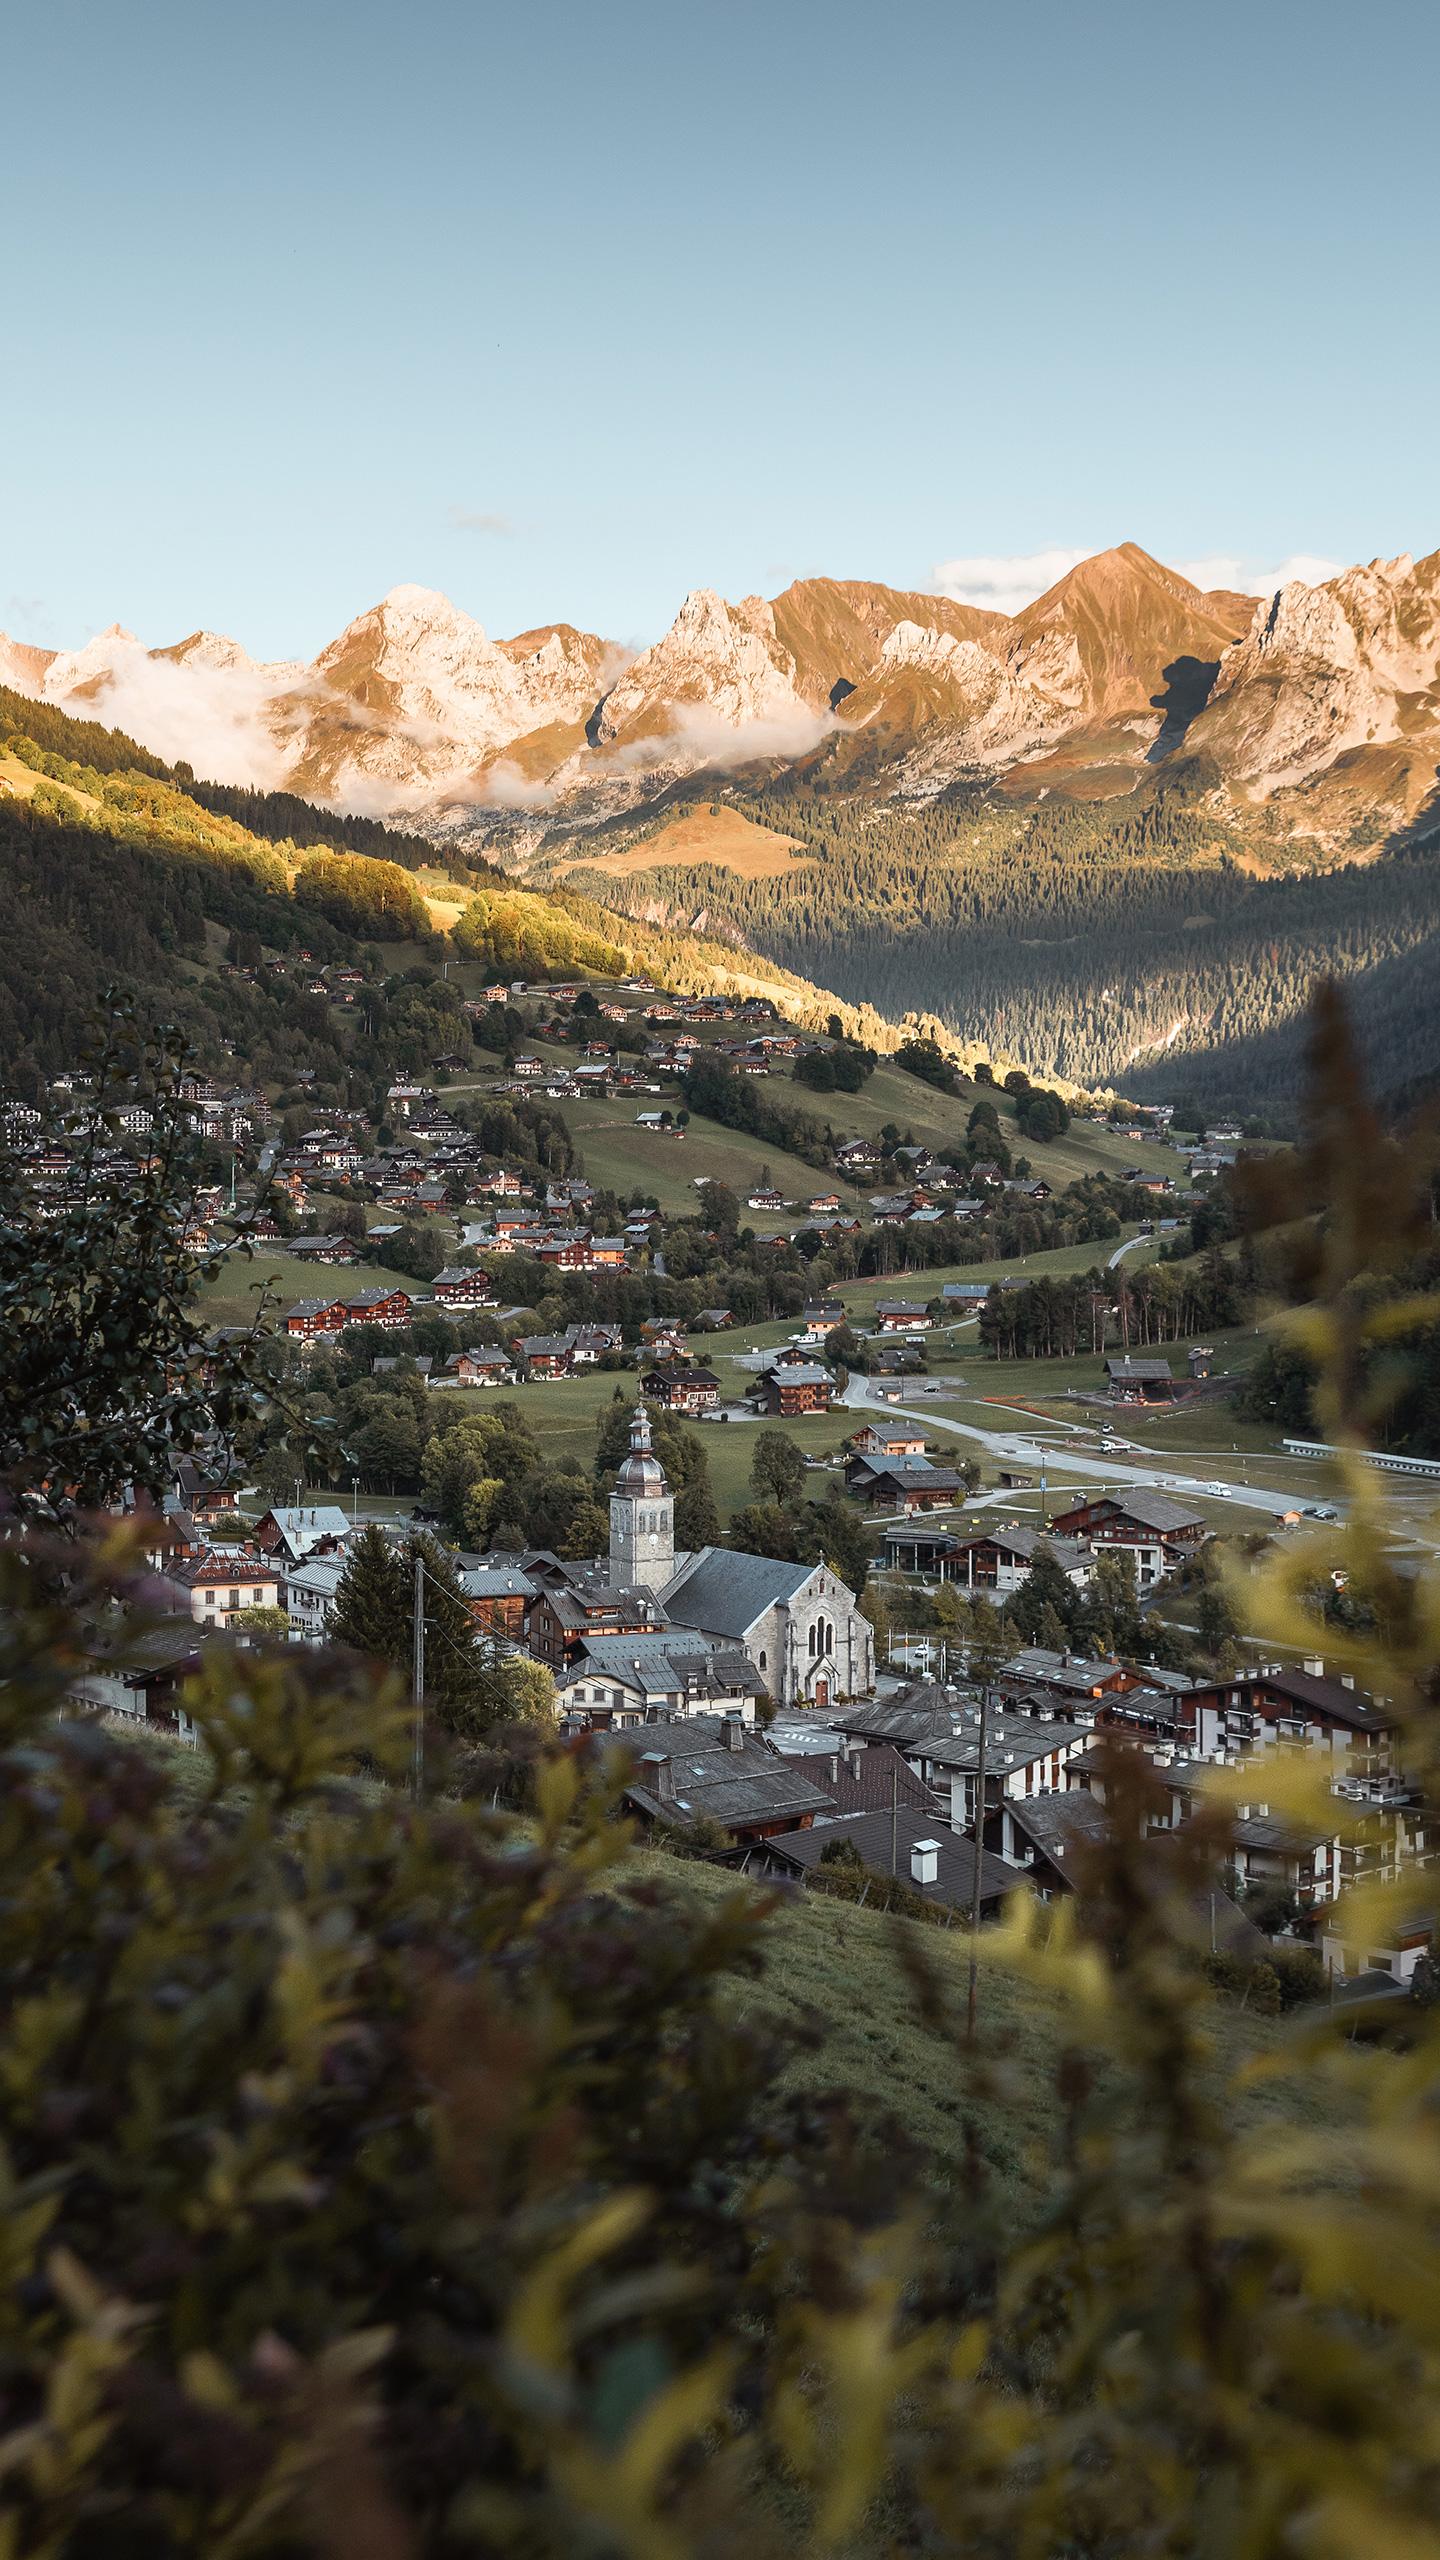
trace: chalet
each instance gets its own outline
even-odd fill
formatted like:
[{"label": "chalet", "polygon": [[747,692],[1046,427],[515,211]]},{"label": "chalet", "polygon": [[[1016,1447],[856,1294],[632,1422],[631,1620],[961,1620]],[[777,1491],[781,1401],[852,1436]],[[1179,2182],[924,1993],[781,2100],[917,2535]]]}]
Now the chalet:
[{"label": "chalet", "polygon": [[647,1824],[684,1827],[702,1819],[719,1823],[741,1845],[805,1831],[829,1809],[829,1799],[806,1776],[748,1731],[740,1715],[721,1717],[689,1717],[675,1722],[646,1724],[628,1745],[633,1773],[621,1788],[625,1801]]},{"label": "chalet", "polygon": [[892,1572],[913,1573],[937,1579],[951,1578],[950,1567],[961,1557],[961,1541],[952,1532],[901,1522],[890,1525],[885,1531],[884,1560],[886,1569]]},{"label": "chalet", "polygon": [[436,1275],[431,1284],[432,1293],[441,1309],[447,1313],[478,1310],[493,1301],[493,1282],[487,1272],[453,1265],[444,1269]]},{"label": "chalet", "polygon": [[1189,1750],[1204,1758],[1248,1758],[1273,1747],[1303,1745],[1327,1754],[1337,1781],[1345,1783],[1348,1791],[1385,1793],[1397,1783],[1398,1720],[1346,1682],[1329,1680],[1318,1663],[1298,1670],[1274,1664],[1237,1673],[1228,1680],[1195,1684],[1183,1697],[1183,1728]]},{"label": "chalet", "polygon": [[305,1344],[340,1333],[347,1320],[347,1311],[343,1300],[316,1298],[297,1301],[287,1310],[283,1327],[291,1339]]},{"label": "chalet", "polygon": [[[758,1700],[766,1695],[764,1680],[744,1647],[713,1644],[691,1632],[673,1631],[662,1637],[593,1636],[587,1639],[557,1684],[557,1704],[565,1727],[604,1731],[684,1720],[697,1715],[737,1720],[753,1726]],[[636,1747],[644,1751],[649,1733]]]},{"label": "chalet", "polygon": [[808,1213],[812,1216],[833,1214],[840,1211],[842,1204],[840,1196],[834,1192],[813,1196],[806,1204]]},{"label": "chalet", "polygon": [[[1023,1647],[1002,1667],[1001,1684],[1010,1702],[1022,1706],[1025,1712],[1051,1713],[1094,1724],[1117,1696],[1140,1686],[1140,1676],[1115,1659],[1088,1658],[1038,1647]],[[1102,1712],[1100,1701],[1108,1702]]]},{"label": "chalet", "polygon": [[851,1451],[868,1456],[899,1457],[925,1455],[926,1441],[923,1426],[903,1421],[888,1425],[881,1422],[870,1422],[851,1436],[848,1446]]},{"label": "chalet", "polygon": [[351,1535],[352,1523],[343,1509],[335,1504],[293,1507],[272,1507],[265,1512],[254,1530],[254,1542],[264,1556],[294,1565],[317,1551],[341,1549]]},{"label": "chalet", "polygon": [[345,1323],[378,1327],[382,1330],[396,1330],[409,1326],[415,1303],[410,1293],[401,1289],[378,1284],[360,1292],[343,1306]]},{"label": "chalet", "polygon": [[760,1188],[748,1195],[746,1205],[753,1211],[772,1213],[782,1213],[786,1206],[785,1198],[780,1192],[772,1188]]},{"label": "chalet", "polygon": [[1097,1544],[1127,1548],[1133,1556],[1138,1586],[1145,1590],[1205,1542],[1210,1530],[1200,1514],[1188,1506],[1141,1488],[1122,1494],[1104,1494],[1089,1498],[1054,1516],[1051,1526],[1056,1537],[1085,1539]]},{"label": "chalet", "polygon": [[828,1295],[805,1302],[803,1310],[804,1323],[811,1329],[827,1331],[843,1325],[846,1320],[843,1301],[838,1296]]},{"label": "chalet", "polygon": [[169,1731],[190,1732],[190,1723],[180,1703],[185,1682],[201,1670],[203,1625],[197,1628],[188,1615],[181,1619],[153,1625],[137,1635],[128,1628],[115,1657],[102,1648],[90,1656],[83,1671],[72,1680],[69,1694],[83,1706]]},{"label": "chalet", "polygon": [[928,1308],[923,1305],[905,1301],[880,1301],[876,1308],[876,1324],[880,1334],[921,1333],[929,1330],[931,1322]]},{"label": "chalet", "polygon": [[824,1365],[803,1359],[775,1361],[762,1375],[752,1395],[758,1409],[775,1416],[793,1417],[830,1410],[835,1384],[831,1373]]},{"label": "chalet", "polygon": [[1352,1993],[1398,1995],[1410,1987],[1421,1958],[1429,1953],[1434,1942],[1436,1915],[1429,1909],[1417,1909],[1397,1918],[1392,1916],[1381,1925],[1379,1940],[1356,1940],[1348,1934],[1347,1923],[1339,1918],[1326,1921],[1321,1944],[1322,1961],[1333,1985],[1346,1985]]},{"label": "chalet", "polygon": [[954,1551],[942,1565],[941,1578],[968,1588],[1007,1597],[1019,1590],[1030,1574],[1038,1552],[1045,1548],[1075,1588],[1085,1588],[1094,1578],[1095,1558],[1093,1549],[1074,1540],[1057,1539],[1038,1529],[990,1527],[956,1541]]},{"label": "chalet", "polygon": [[707,1332],[712,1332],[731,1329],[734,1323],[733,1311],[727,1307],[711,1307],[699,1310],[695,1319],[695,1329]]},{"label": "chalet", "polygon": [[355,1264],[360,1258],[359,1248],[349,1236],[337,1233],[294,1236],[284,1241],[284,1251],[294,1258],[318,1264],[331,1265]]},{"label": "chalet", "polygon": [[1087,1882],[1087,1857],[1093,1859],[1108,1837],[1108,1820],[1102,1801],[1084,1789],[1072,1786],[1028,1796],[1006,1795],[986,1818],[986,1841],[1013,1869],[1018,1868],[1042,1901],[1048,1902],[1071,1895]]},{"label": "chalet", "polygon": [[573,1352],[563,1335],[539,1335],[521,1339],[515,1346],[524,1377],[529,1382],[556,1380],[570,1375],[573,1367]]},{"label": "chalet", "polygon": [[719,1379],[706,1368],[692,1364],[669,1366],[657,1362],[642,1373],[641,1390],[646,1400],[668,1410],[692,1415],[714,1411],[720,1400]]},{"label": "chalet", "polygon": [[281,1604],[281,1570],[271,1559],[238,1550],[228,1554],[211,1551],[201,1560],[179,1567],[175,1579],[186,1594],[192,1620],[201,1627],[230,1629],[254,1608],[278,1608]]},{"label": "chalet", "polygon": [[549,1569],[545,1559],[527,1555],[522,1566],[537,1587],[527,1618],[527,1639],[531,1653],[559,1676],[577,1661],[583,1646],[597,1636],[623,1636],[629,1639],[671,1635],[665,1616],[651,1591],[635,1587],[615,1588],[607,1581],[588,1581],[583,1570]]},{"label": "chalet", "polygon": [[536,1585],[518,1564],[490,1555],[459,1565],[458,1574],[461,1589],[475,1623],[487,1634],[523,1649],[526,1643],[528,1614],[536,1595]]},{"label": "chalet", "polygon": [[[998,1919],[1009,1897],[1028,1888],[1015,1869],[953,1832],[933,1814],[904,1803],[893,1809],[818,1814],[813,1825],[768,1839],[758,1855],[759,1869],[805,1881],[824,1870],[827,1853],[842,1847],[852,1848],[863,1865],[941,1907],[970,1916],[975,1908],[977,1858],[980,1869],[980,1915],[983,1922]],[[885,1909],[884,1890],[872,1896],[873,1907]],[[757,1861],[750,1861],[746,1873],[755,1873]]]},{"label": "chalet", "polygon": [[1168,1360],[1157,1358],[1135,1358],[1127,1356],[1107,1358],[1104,1364],[1108,1380],[1108,1393],[1112,1401],[1147,1404],[1172,1401],[1182,1390],[1183,1382],[1177,1381]]},{"label": "chalet", "polygon": [[522,1081],[531,1081],[541,1078],[545,1072],[542,1060],[530,1055],[525,1055],[515,1058],[511,1071],[514,1077]]},{"label": "chalet", "polygon": [[964,1482],[954,1470],[937,1466],[925,1456],[877,1457],[853,1451],[845,1463],[846,1488],[871,1508],[912,1513],[958,1504],[964,1501]]},{"label": "chalet", "polygon": [[289,1623],[289,1641],[317,1644],[327,1641],[337,1592],[346,1568],[346,1558],[340,1553],[315,1554],[281,1568],[281,1606],[285,1609]]},{"label": "chalet", "polygon": [[[956,1832],[974,1827],[981,1713],[978,1702],[929,1681],[917,1683],[897,1699],[839,1711],[835,1720],[846,1735],[867,1741],[891,1739],[913,1771],[935,1792]],[[1067,1785],[1065,1771],[1090,1746],[1091,1734],[1079,1723],[1049,1722],[992,1708],[986,1718],[986,1818],[1008,1799],[1026,1798]]]},{"label": "chalet", "polygon": [[446,1359],[439,1377],[431,1380],[435,1385],[480,1386],[514,1383],[516,1373],[513,1361],[505,1351],[493,1348],[471,1347],[457,1352]]},{"label": "chalet", "polygon": [[924,1349],[919,1340],[894,1339],[879,1344],[871,1355],[871,1374],[888,1377],[920,1374],[924,1365]]}]

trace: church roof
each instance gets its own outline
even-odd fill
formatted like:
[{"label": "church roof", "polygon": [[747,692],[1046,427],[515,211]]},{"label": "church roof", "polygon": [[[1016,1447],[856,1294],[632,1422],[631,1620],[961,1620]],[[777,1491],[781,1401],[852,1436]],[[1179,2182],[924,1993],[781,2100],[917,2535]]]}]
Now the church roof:
[{"label": "church roof", "polygon": [[795,1563],[707,1546],[685,1565],[664,1591],[664,1605],[673,1625],[695,1626],[716,1634],[741,1638],[770,1607],[795,1595],[819,1568],[815,1563]]}]

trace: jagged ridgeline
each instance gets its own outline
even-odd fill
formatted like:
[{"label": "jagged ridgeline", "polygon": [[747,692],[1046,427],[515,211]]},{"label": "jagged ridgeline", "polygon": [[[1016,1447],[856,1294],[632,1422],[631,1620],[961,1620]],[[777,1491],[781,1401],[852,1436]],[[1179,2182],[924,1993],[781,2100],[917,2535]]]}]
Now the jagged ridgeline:
[{"label": "jagged ridgeline", "polygon": [[[702,937],[626,922],[576,891],[521,888],[479,856],[442,853],[422,838],[317,808],[293,796],[203,783],[122,735],[0,688],[0,872],[6,891],[7,932],[0,944],[0,1077],[22,1093],[75,1062],[108,986],[121,985],[188,1033],[200,1062],[283,1084],[310,1068],[328,1088],[353,1087],[359,1100],[394,1070],[413,1071],[469,1040],[461,987],[439,964],[455,957],[504,977],[645,970],[660,987],[691,994],[725,983],[774,998],[794,1016],[823,1022],[834,998],[781,968]],[[304,955],[315,963],[363,962],[366,988],[343,1016],[301,969],[267,970],[267,960]],[[896,1045],[896,1029],[845,1008],[848,1027]]]},{"label": "jagged ridgeline", "polygon": [[[1337,861],[1303,838],[1217,816],[1204,805],[1201,775],[1120,806],[1057,800],[1018,806],[994,788],[952,794],[922,809],[897,811],[801,788],[748,793],[731,784],[720,804],[800,846],[809,860],[756,877],[724,861],[636,866],[656,828],[631,822],[547,845],[541,861],[633,913],[693,917],[883,1013],[929,1012],[956,1037],[1020,1059],[1033,1074],[1151,1094],[1184,1088],[1218,1102],[1243,1098],[1261,1072],[1271,1094],[1294,1092],[1300,1075],[1306,1002],[1316,976],[1344,977],[1371,1074],[1386,1089],[1440,1065],[1440,798],[1380,846]],[[607,863],[623,844],[623,876]]]}]

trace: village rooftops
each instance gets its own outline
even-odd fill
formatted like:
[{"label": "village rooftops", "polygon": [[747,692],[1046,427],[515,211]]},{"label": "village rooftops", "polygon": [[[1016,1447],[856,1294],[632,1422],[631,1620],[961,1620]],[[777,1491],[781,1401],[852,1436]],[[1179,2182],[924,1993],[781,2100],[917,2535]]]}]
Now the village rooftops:
[{"label": "village rooftops", "polygon": [[741,1833],[809,1822],[830,1809],[830,1799],[795,1767],[745,1730],[738,1720],[697,1717],[678,1722],[646,1724],[621,1742],[634,1771],[623,1789],[628,1800],[653,1819],[684,1822],[709,1818]]},{"label": "village rooftops", "polygon": [[[791,1866],[808,1874],[821,1870],[827,1850],[849,1843],[866,1866],[890,1876],[928,1901],[968,1912],[973,1907],[977,1853],[972,1839],[951,1831],[931,1813],[902,1801],[896,1810],[838,1812],[818,1816],[810,1829],[787,1832],[766,1844],[766,1861]],[[1023,1871],[984,1851],[979,1858],[982,1910],[994,1911],[1010,1894],[1029,1892]]]}]

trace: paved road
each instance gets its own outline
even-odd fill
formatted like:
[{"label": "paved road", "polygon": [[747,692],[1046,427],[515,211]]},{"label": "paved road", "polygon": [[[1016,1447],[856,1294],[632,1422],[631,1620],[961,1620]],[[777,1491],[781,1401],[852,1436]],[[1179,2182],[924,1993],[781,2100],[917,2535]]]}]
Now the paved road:
[{"label": "paved road", "polygon": [[1115,1269],[1125,1256],[1139,1246],[1153,1244],[1153,1237],[1137,1235],[1121,1243],[1108,1259],[1106,1268]]},{"label": "paved road", "polygon": [[[1173,1495],[1165,1467],[1155,1462],[1140,1465],[1095,1452],[1072,1452],[1014,1430],[992,1430],[950,1419],[932,1405],[904,1407],[870,1395],[870,1380],[856,1376],[848,1383],[843,1402],[924,1424],[929,1430],[945,1430],[978,1443],[1004,1462],[1047,1473],[1047,1477],[1066,1473],[1109,1484],[1137,1486]],[[1297,1506],[1293,1488],[1267,1488],[1226,1482],[1224,1499],[1270,1515]],[[1180,1492],[1193,1495],[1207,1492],[1206,1479],[1186,1480]]]}]

